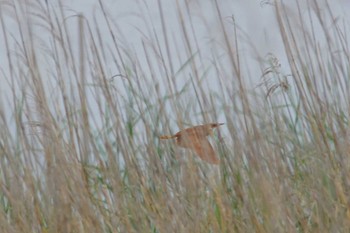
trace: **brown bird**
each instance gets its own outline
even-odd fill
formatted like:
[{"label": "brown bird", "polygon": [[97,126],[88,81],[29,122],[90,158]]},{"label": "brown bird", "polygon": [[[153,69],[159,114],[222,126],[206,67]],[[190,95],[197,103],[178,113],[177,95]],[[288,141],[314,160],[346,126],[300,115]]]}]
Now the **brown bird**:
[{"label": "brown bird", "polygon": [[206,137],[213,134],[213,129],[224,124],[222,123],[212,123],[208,124],[200,125],[188,128],[178,132],[174,135],[170,135],[160,136],[160,139],[168,139],[175,138],[178,146],[194,150],[197,155],[203,160],[210,163],[214,164],[218,164],[220,161],[216,155],[213,148],[210,143]]}]

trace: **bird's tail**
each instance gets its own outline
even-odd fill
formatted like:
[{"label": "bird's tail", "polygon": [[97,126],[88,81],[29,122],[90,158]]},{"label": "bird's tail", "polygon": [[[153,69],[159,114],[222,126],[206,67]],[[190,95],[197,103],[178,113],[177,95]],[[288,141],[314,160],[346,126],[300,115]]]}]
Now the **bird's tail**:
[{"label": "bird's tail", "polygon": [[175,135],[164,135],[159,137],[161,139],[170,139],[176,137]]}]

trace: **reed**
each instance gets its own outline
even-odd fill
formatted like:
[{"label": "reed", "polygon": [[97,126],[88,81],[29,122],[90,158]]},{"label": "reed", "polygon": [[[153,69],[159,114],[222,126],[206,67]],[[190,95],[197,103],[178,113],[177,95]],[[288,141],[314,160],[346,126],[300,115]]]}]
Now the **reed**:
[{"label": "reed", "polygon": [[[280,58],[271,53],[265,57],[255,53],[258,58],[255,64],[246,63],[252,55],[241,52],[244,45],[254,47],[239,26],[239,19],[226,15],[220,1],[210,1],[213,21],[207,24],[205,11],[194,17],[192,11],[198,7],[196,1],[177,1],[177,8],[173,9],[181,33],[174,33],[167,17],[165,3],[159,0],[157,10],[161,28],[148,18],[149,10],[145,2],[139,2],[140,12],[135,18],[144,22],[145,27],[135,29],[140,47],[136,50],[121,28],[120,18],[109,11],[108,1],[99,0],[92,19],[66,8],[63,1],[40,1],[6,0],[0,2],[1,40],[5,49],[0,55],[6,60],[1,66],[0,132],[0,225],[3,232],[253,232],[350,232],[349,171],[349,54],[348,23],[335,17],[329,1],[295,1],[296,6],[292,8],[281,1],[271,1],[265,6],[274,12],[286,58],[286,71],[281,68]],[[160,141],[159,136],[173,133],[181,129],[212,122],[225,122],[209,140],[220,159],[220,165],[211,165],[199,159],[191,151],[177,147],[173,141]],[[195,31],[199,23],[208,33],[204,39]],[[256,73],[262,77],[254,79]]]}]

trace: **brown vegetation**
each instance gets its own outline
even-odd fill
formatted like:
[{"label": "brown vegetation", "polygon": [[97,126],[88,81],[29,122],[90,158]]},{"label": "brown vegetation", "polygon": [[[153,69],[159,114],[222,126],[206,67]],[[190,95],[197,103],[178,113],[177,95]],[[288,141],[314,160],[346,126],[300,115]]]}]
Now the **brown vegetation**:
[{"label": "brown vegetation", "polygon": [[[175,8],[182,34],[175,36],[167,24],[162,1],[158,4],[163,33],[155,33],[152,23],[139,30],[143,51],[135,53],[120,30],[118,24],[104,1],[98,1],[97,9],[99,20],[94,22],[66,9],[62,1],[42,1],[6,0],[0,2],[1,39],[7,50],[1,52],[1,56],[7,56],[7,63],[1,65],[1,82],[0,123],[0,218],[1,232],[11,233],[34,232],[274,232],[350,232],[349,89],[350,52],[347,23],[334,17],[328,2],[315,0],[295,1],[298,10],[293,12],[278,0],[264,6],[274,12],[287,58],[291,74],[285,74],[272,54],[260,59],[261,85],[251,84],[248,70],[260,69],[244,63],[246,58],[239,47],[245,42],[238,27],[239,19],[227,19],[216,1],[210,1],[217,21],[215,27],[220,33],[203,48],[199,45],[189,12],[194,0]],[[157,136],[184,124],[195,125],[221,120],[226,124],[211,140],[220,161],[219,166],[212,166],[193,156],[186,156],[189,151],[179,149],[172,143],[162,143]],[[14,25],[20,33],[13,35],[7,30]],[[182,45],[175,44],[172,37],[181,37]],[[208,58],[203,56],[203,50],[213,54]],[[136,15],[147,23],[147,16]],[[207,85],[209,72],[211,85]]]}]

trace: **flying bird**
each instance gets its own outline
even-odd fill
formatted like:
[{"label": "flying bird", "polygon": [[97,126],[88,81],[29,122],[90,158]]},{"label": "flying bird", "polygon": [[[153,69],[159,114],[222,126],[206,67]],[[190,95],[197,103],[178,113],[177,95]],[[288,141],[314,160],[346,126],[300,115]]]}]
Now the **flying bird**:
[{"label": "flying bird", "polygon": [[173,135],[168,135],[160,136],[160,139],[169,139],[176,138],[176,144],[181,147],[190,149],[194,151],[196,155],[197,155],[203,160],[209,163],[215,164],[219,164],[220,161],[215,152],[213,148],[207,138],[207,136],[213,134],[213,128],[219,127],[225,123],[211,123],[209,124],[199,125],[182,130]]}]

